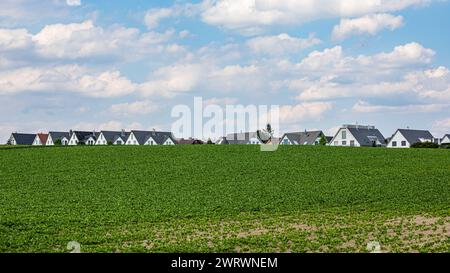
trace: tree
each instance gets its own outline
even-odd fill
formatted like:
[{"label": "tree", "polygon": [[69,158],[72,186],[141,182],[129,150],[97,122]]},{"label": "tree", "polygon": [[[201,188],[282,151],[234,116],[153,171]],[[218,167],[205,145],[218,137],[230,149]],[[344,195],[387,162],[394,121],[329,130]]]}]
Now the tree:
[{"label": "tree", "polygon": [[112,141],[108,141],[107,144],[108,145],[113,145],[113,142]]},{"label": "tree", "polygon": [[322,134],[319,142],[320,145],[325,146],[327,144],[327,140],[325,136],[323,135],[325,134]]},{"label": "tree", "polygon": [[214,144],[210,138],[208,138],[207,144],[211,145]]},{"label": "tree", "polygon": [[54,141],[54,145],[59,146],[63,145],[62,144],[61,139],[57,139]]}]

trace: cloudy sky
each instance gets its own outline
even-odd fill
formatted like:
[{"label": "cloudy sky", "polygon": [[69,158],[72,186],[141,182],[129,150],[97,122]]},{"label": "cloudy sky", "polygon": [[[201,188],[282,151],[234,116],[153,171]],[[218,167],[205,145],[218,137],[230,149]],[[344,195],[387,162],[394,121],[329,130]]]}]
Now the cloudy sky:
[{"label": "cloudy sky", "polygon": [[211,0],[184,1],[140,0],[117,1],[67,0],[1,0],[0,5],[0,142],[5,142],[11,131],[30,132],[76,129],[171,129],[171,108],[178,104],[192,105],[194,96],[202,96],[206,103],[229,104],[277,104],[281,106],[280,120],[282,130],[301,131],[305,129],[321,129],[331,135],[341,124],[354,123],[376,125],[387,138],[399,127],[430,129],[437,137],[450,130],[450,2],[443,0]]}]

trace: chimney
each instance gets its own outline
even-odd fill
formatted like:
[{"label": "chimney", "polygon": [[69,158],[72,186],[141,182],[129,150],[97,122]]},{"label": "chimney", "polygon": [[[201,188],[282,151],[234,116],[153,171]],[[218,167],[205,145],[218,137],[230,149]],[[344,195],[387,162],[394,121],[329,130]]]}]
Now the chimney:
[{"label": "chimney", "polygon": [[124,137],[125,137],[125,131],[123,128],[121,131],[121,136]]}]

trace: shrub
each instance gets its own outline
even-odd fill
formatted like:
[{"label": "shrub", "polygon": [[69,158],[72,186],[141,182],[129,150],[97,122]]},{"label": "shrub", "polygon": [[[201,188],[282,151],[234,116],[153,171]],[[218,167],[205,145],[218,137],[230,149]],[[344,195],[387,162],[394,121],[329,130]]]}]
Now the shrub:
[{"label": "shrub", "polygon": [[61,139],[57,139],[54,141],[54,145],[58,146],[62,145],[62,143]]},{"label": "shrub", "polygon": [[107,144],[108,145],[113,145],[113,142],[112,141],[108,141]]},{"label": "shrub", "polygon": [[327,141],[324,135],[322,133],[319,143],[320,145],[325,146],[327,143]]},{"label": "shrub", "polygon": [[411,148],[439,148],[439,145],[435,143],[429,142],[417,142],[419,143],[415,143],[411,145]]}]

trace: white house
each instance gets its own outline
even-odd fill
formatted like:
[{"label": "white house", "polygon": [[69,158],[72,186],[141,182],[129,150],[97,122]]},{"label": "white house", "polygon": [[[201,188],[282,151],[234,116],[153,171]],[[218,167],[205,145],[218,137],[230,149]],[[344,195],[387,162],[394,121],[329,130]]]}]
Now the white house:
[{"label": "white house", "polygon": [[260,145],[264,143],[259,139],[257,132],[247,132],[245,133],[238,133],[228,134],[226,137],[219,140],[220,144],[231,144],[250,145]]},{"label": "white house", "polygon": [[7,143],[9,145],[33,145],[33,143],[36,137],[36,134],[32,134],[16,133],[12,133]]},{"label": "white house", "polygon": [[68,145],[75,146],[73,145],[78,145],[79,143],[83,143],[86,145],[95,145],[99,133],[94,132],[80,131],[71,131],[70,133],[70,137]]},{"label": "white house", "polygon": [[321,137],[324,136],[323,132],[321,131],[305,131],[303,132],[285,133],[282,137],[279,144],[282,145],[318,145],[320,142]]},{"label": "white house", "polygon": [[450,143],[450,134],[448,134],[444,135],[444,137],[440,140],[440,144],[443,145],[449,145]]},{"label": "white house", "polygon": [[37,146],[39,146],[46,145],[48,137],[48,134],[38,133],[35,138],[32,145]]},{"label": "white house", "polygon": [[51,146],[55,145],[55,141],[57,141],[57,140],[61,141],[61,145],[68,145],[70,137],[70,136],[69,132],[51,132],[53,131],[49,132],[46,144],[47,146]]},{"label": "white house", "polygon": [[430,132],[425,130],[398,129],[393,135],[390,139],[387,145],[388,148],[410,148],[410,146],[416,143],[434,142],[434,138]]},{"label": "white house", "polygon": [[127,139],[125,144],[128,145],[175,145],[176,141],[171,132],[148,131],[131,131]]},{"label": "white house", "polygon": [[343,125],[338,131],[329,144],[331,146],[340,146],[359,147],[364,146],[368,147],[377,146],[385,146],[385,139],[381,132],[373,126],[351,125]]},{"label": "white house", "polygon": [[125,145],[126,142],[130,134],[130,132],[126,132],[124,130],[120,131],[101,131],[99,135],[95,144],[96,145],[108,145],[109,142],[113,145]]}]

